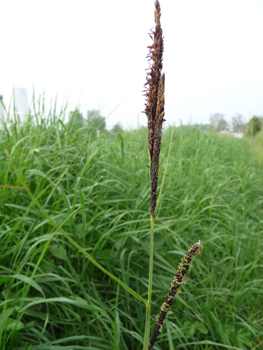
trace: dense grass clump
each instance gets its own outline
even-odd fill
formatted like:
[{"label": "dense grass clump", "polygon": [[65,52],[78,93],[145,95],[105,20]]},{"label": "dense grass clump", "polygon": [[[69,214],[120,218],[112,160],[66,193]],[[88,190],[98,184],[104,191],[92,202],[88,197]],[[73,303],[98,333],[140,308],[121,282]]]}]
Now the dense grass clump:
[{"label": "dense grass clump", "polygon": [[[3,149],[8,151],[25,182],[44,209],[74,240],[111,273],[118,277],[145,299],[147,298],[149,254],[149,201],[150,197],[147,134],[146,128],[116,134],[106,133],[95,133],[87,127],[75,130],[60,117],[43,118],[39,112],[22,126],[15,122],[0,133],[1,154],[0,183],[0,293],[0,348],[8,350],[21,349],[110,349],[142,349],[145,315],[145,306],[95,266],[54,228],[38,209],[19,181]],[[165,330],[160,335],[156,349],[259,349],[263,341],[263,266],[261,261],[263,253],[263,228],[262,213],[263,196],[262,171],[257,165],[245,141],[202,131],[196,128],[183,126],[174,130],[171,152],[155,224],[155,234],[152,320],[153,324],[178,264],[191,245],[200,239],[204,248],[195,261],[195,267],[186,278],[187,282],[167,317]],[[164,173],[172,128],[167,128],[163,133],[159,173],[159,184]]]},{"label": "dense grass clump", "polygon": [[262,170],[263,166],[263,130],[262,130],[258,132],[255,137],[252,136],[247,134],[246,132],[245,138],[248,143],[250,148],[253,149],[254,157],[254,161],[257,167],[261,168]]}]

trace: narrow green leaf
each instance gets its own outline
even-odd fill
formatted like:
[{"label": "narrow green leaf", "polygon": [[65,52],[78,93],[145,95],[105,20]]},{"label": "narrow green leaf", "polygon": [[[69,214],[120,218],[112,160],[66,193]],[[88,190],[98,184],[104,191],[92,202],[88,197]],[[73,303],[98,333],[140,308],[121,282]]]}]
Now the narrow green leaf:
[{"label": "narrow green leaf", "polygon": [[5,152],[18,178],[29,195],[35,204],[41,211],[42,213],[58,231],[59,231],[77,248],[96,266],[106,274],[116,281],[118,283],[136,298],[141,301],[145,304],[147,303],[143,298],[130,288],[124,283],[108,271],[103,267],[94,259],[80,246],[58,225],[56,224],[44,210],[40,204],[31,192],[30,190],[22,178],[9,154],[7,150],[5,150]]}]

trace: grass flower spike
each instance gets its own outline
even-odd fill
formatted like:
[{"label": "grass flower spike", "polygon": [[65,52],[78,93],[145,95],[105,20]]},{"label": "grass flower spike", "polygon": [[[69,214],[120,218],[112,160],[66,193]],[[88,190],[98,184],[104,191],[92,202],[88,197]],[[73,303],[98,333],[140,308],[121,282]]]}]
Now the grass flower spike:
[{"label": "grass flower spike", "polygon": [[155,0],[155,29],[151,31],[149,35],[153,41],[152,45],[148,46],[149,50],[148,56],[150,63],[147,73],[145,87],[146,88],[145,93],[146,100],[145,107],[145,113],[148,119],[148,144],[151,180],[150,214],[151,221],[150,242],[149,272],[148,295],[148,302],[146,308],[145,335],[144,336],[144,350],[147,350],[150,333],[151,303],[152,290],[153,268],[154,235],[154,220],[157,198],[158,173],[159,167],[159,159],[161,144],[162,123],[164,122],[164,90],[165,76],[162,74],[163,38],[162,30],[160,21],[161,13],[160,5],[158,0]]},{"label": "grass flower spike", "polygon": [[162,74],[163,38],[162,30],[160,21],[161,13],[159,1],[155,0],[155,23],[156,23],[154,31],[151,31],[150,36],[153,41],[152,45],[148,47],[150,51],[147,57],[151,63],[147,73],[146,83],[145,84],[146,88],[145,93],[146,98],[145,113],[148,119],[148,141],[149,157],[151,173],[151,200],[150,209],[151,217],[154,217],[154,213],[156,205],[159,162],[159,157],[161,145],[161,136],[162,124],[164,121],[164,88],[165,76]]},{"label": "grass flower spike", "polygon": [[183,283],[185,283],[185,277],[186,273],[190,267],[192,259],[200,252],[200,248],[202,248],[199,241],[190,248],[187,253],[184,257],[179,265],[175,275],[171,283],[169,290],[161,307],[160,313],[156,320],[156,324],[149,345],[149,350],[153,349],[156,340],[162,329],[162,325],[164,324],[166,315],[170,309],[173,302],[176,294],[180,292],[180,288]]},{"label": "grass flower spike", "polygon": [[144,343],[144,350],[149,350],[153,349],[156,340],[161,331],[166,316],[172,305],[175,295],[180,291],[180,287],[184,282],[185,275],[190,266],[191,261],[200,250],[200,241],[191,247],[179,265],[178,269],[163,303],[158,317],[156,323],[150,342],[148,343],[150,336],[150,324],[151,308],[152,292],[153,270],[154,236],[154,221],[157,199],[157,191],[159,167],[159,159],[161,146],[162,126],[164,120],[164,108],[165,76],[162,72],[163,48],[163,35],[160,21],[161,13],[159,1],[155,0],[155,30],[150,32],[150,36],[153,41],[152,45],[148,47],[150,51],[147,57],[151,63],[147,73],[147,80],[145,84],[146,88],[145,93],[146,98],[145,113],[148,119],[148,145],[150,166],[151,180],[150,213],[151,222],[150,243],[149,273],[148,294],[148,302],[146,306],[146,317]]},{"label": "grass flower spike", "polygon": [[157,106],[157,110],[155,122],[154,135],[154,141],[153,154],[151,172],[151,192],[150,207],[150,211],[151,217],[154,217],[155,207],[156,209],[157,193],[158,174],[159,168],[159,158],[161,146],[161,140],[162,124],[164,120],[163,118],[164,114],[164,89],[165,77],[164,72],[160,80],[159,84],[158,95]]}]

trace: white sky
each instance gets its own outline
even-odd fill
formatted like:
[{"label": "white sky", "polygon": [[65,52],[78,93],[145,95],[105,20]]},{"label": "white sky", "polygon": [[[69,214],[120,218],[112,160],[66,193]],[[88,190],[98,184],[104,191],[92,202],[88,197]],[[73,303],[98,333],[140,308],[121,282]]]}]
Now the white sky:
[{"label": "white sky", "polygon": [[[107,117],[107,128],[112,127],[118,120],[125,127],[134,127],[147,124],[146,116],[141,112],[144,108],[143,86],[145,82],[145,69],[149,66],[146,57],[151,40],[148,35],[149,31],[154,25],[154,0],[62,0],[1,0],[0,15],[1,48],[0,61],[0,92],[5,96],[12,87],[22,87],[28,90],[29,102],[32,97],[33,85],[37,95],[45,91],[47,104],[58,95],[59,106],[66,98],[72,111],[78,103],[85,116],[87,109],[102,109],[102,115]],[[247,121],[251,115],[263,115],[263,0],[160,0],[162,12],[161,20],[164,36],[164,71],[166,75],[166,91],[165,98],[166,124],[207,123],[211,113],[222,112],[229,121],[235,113],[242,113]]]}]

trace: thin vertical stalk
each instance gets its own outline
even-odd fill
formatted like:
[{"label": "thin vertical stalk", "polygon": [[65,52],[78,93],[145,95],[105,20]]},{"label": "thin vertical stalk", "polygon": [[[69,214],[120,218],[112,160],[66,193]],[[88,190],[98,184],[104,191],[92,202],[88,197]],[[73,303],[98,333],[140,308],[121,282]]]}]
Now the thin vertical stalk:
[{"label": "thin vertical stalk", "polygon": [[153,260],[154,242],[154,219],[155,218],[151,217],[151,223],[150,240],[150,250],[149,267],[149,275],[148,292],[148,301],[151,305],[152,295],[152,289],[153,271]]},{"label": "thin vertical stalk", "polygon": [[149,50],[148,58],[151,63],[147,73],[145,87],[146,87],[145,94],[146,98],[145,113],[148,119],[148,142],[149,158],[151,178],[150,216],[151,220],[150,241],[149,273],[148,292],[148,301],[146,305],[146,315],[144,341],[144,350],[148,350],[149,345],[151,316],[152,285],[153,275],[153,262],[154,240],[154,219],[157,196],[158,175],[159,167],[159,160],[161,145],[162,125],[165,120],[164,117],[164,102],[165,80],[165,76],[162,72],[163,41],[163,37],[160,19],[161,15],[161,11],[159,1],[155,0],[155,29],[151,31],[150,36],[153,41],[152,45],[148,46]]},{"label": "thin vertical stalk", "polygon": [[173,127],[172,130],[170,139],[170,143],[167,157],[166,162],[164,173],[162,179],[162,181],[159,193],[157,200],[155,211],[155,214],[157,214],[158,209],[160,201],[163,188],[165,177],[167,170],[170,154],[172,142],[173,136]]},{"label": "thin vertical stalk", "polygon": [[151,178],[150,215],[153,219],[156,205],[157,197],[158,174],[159,168],[159,159],[161,147],[162,127],[164,120],[164,107],[165,99],[164,95],[165,89],[165,75],[162,71],[163,63],[162,65],[163,47],[163,37],[160,19],[161,15],[161,11],[159,1],[155,0],[155,30],[151,31],[150,36],[153,41],[152,45],[148,46],[149,50],[148,58],[151,63],[147,71],[145,87],[145,94],[146,100],[145,107],[145,111],[148,121],[148,142],[149,158]]},{"label": "thin vertical stalk", "polygon": [[150,335],[151,317],[151,311],[152,291],[153,270],[153,261],[154,241],[154,219],[151,215],[151,220],[150,241],[150,248],[149,267],[149,271],[148,292],[148,301],[146,305],[146,315],[145,328],[144,341],[144,345],[143,350],[148,350],[149,344]]},{"label": "thin vertical stalk", "polygon": [[143,350],[148,350],[149,345],[150,333],[151,315],[151,306],[148,302],[146,305],[146,313],[145,330],[144,337]]}]

